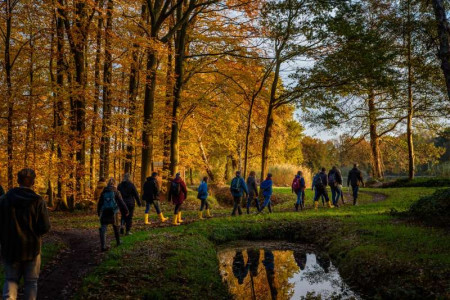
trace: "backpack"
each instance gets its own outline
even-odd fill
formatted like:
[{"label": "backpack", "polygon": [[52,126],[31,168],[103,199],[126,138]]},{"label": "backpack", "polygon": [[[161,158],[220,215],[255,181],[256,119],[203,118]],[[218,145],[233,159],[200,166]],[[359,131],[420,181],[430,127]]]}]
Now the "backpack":
[{"label": "backpack", "polygon": [[300,178],[298,178],[296,177],[293,182],[292,187],[294,191],[298,191],[300,188]]},{"label": "backpack", "polygon": [[170,189],[170,192],[172,196],[179,196],[181,192],[181,184],[176,182],[172,181]]},{"label": "backpack", "polygon": [[115,198],[115,194],[113,190],[110,190],[103,193],[103,204],[101,209],[102,215],[112,216],[113,215],[117,212],[118,208],[117,202],[116,202]]},{"label": "backpack", "polygon": [[313,179],[313,186],[317,189],[321,189],[325,186],[324,185],[322,181],[322,179],[320,175],[321,174],[316,174]]},{"label": "backpack", "polygon": [[236,193],[240,193],[241,188],[240,184],[241,186],[240,178],[236,177],[232,180],[231,184],[231,188],[232,192]]},{"label": "backpack", "polygon": [[330,186],[335,186],[336,182],[336,173],[334,172],[332,173],[330,173],[328,177],[328,181]]}]

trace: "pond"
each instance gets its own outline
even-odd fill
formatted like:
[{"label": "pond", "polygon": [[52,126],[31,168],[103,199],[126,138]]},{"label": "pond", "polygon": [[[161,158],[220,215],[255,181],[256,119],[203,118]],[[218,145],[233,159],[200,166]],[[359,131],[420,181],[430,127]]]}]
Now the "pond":
[{"label": "pond", "polygon": [[258,242],[238,241],[221,247],[218,251],[221,275],[234,299],[354,299],[361,299],[357,293],[353,292],[340,276],[338,270],[331,262],[326,253],[318,251],[313,246],[281,242],[272,242],[268,241]]}]

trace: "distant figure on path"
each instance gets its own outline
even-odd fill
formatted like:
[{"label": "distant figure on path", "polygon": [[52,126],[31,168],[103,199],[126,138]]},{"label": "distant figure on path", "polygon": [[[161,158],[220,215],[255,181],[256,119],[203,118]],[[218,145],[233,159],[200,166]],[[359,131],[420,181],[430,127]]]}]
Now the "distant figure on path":
[{"label": "distant figure on path", "polygon": [[136,202],[140,208],[142,206],[140,199],[139,194],[135,186],[131,181],[129,173],[125,174],[122,182],[118,185],[118,189],[121,194],[123,200],[127,207],[129,212],[127,216],[122,215],[121,224],[121,232],[123,235],[123,229],[124,223],[126,228],[126,236],[131,234],[132,221]]},{"label": "distant figure on path", "polygon": [[319,197],[323,196],[325,199],[329,207],[331,208],[333,207],[330,202],[327,191],[326,187],[328,184],[328,179],[325,168],[322,168],[321,171],[314,176],[312,185],[312,189],[315,190],[314,203],[314,207],[316,211],[318,208],[318,201]]},{"label": "distant figure on path", "polygon": [[175,178],[172,181],[170,186],[169,197],[169,202],[170,200],[175,204],[174,213],[172,224],[175,225],[180,225],[183,221],[181,217],[181,206],[184,201],[187,197],[187,190],[185,182],[182,179],[180,173],[177,173]]},{"label": "distant figure on path", "polygon": [[355,163],[353,168],[349,173],[348,177],[347,184],[349,187],[351,184],[353,195],[353,205],[357,205],[357,201],[359,189],[360,185],[364,187],[364,183],[362,175],[362,172],[358,169],[358,165]]},{"label": "distant figure on path", "polygon": [[246,184],[244,180],[241,176],[241,172],[237,170],[236,175],[236,177],[231,181],[230,190],[234,200],[234,205],[232,213],[232,217],[236,215],[236,211],[238,211],[239,215],[242,215],[241,205],[241,201],[244,194],[244,191],[247,196],[249,196],[249,192]]},{"label": "distant figure on path", "polygon": [[199,219],[203,219],[203,209],[205,209],[206,215],[206,217],[211,217],[210,208],[209,204],[207,199],[209,195],[208,192],[208,187],[207,185],[208,177],[204,177],[198,188],[198,193],[197,197],[201,202],[199,213]]},{"label": "distant figure on path", "polygon": [[102,177],[99,181],[98,180],[97,186],[94,192],[94,202],[97,203],[98,203],[100,197],[104,189],[107,185],[106,183],[106,179]]},{"label": "distant figure on path", "polygon": [[300,206],[300,209],[304,209],[305,197],[305,189],[306,187],[305,180],[301,171],[298,171],[298,172],[294,179],[292,183],[292,192],[294,192],[297,196],[297,200],[295,205],[295,209],[297,212]]},{"label": "distant figure on path", "polygon": [[258,212],[260,211],[260,207],[258,197],[258,189],[256,181],[256,173],[253,171],[251,171],[247,180],[246,184],[249,192],[247,200],[247,214],[250,214],[250,207],[252,202],[255,201],[255,204]]},{"label": "distant figure on path", "polygon": [[23,277],[25,285],[24,292],[24,299],[29,300],[37,298],[37,282],[39,277],[41,261],[41,252],[42,236],[49,231],[50,227],[48,212],[46,204],[42,197],[37,194],[33,191],[36,175],[32,169],[23,169],[18,174],[18,181],[19,187],[14,188],[0,198],[0,236],[1,254],[3,261],[5,276],[5,281],[3,291],[3,299],[17,299],[19,281]]},{"label": "distant figure on path", "polygon": [[273,192],[273,186],[272,175],[270,172],[267,176],[266,180],[263,181],[260,186],[261,192],[263,194],[264,198],[264,202],[262,206],[260,211],[262,212],[266,206],[267,207],[268,207],[269,212],[272,213],[271,197]]},{"label": "distant figure on path", "polygon": [[122,198],[121,194],[116,187],[116,182],[114,178],[110,178],[107,184],[107,186],[103,191],[100,197],[97,207],[97,213],[100,218],[100,222],[101,226],[99,230],[100,234],[101,250],[106,251],[110,248],[106,246],[106,233],[108,224],[113,226],[113,228],[117,246],[121,244],[119,232],[120,223],[119,210],[123,216],[128,216],[129,212],[127,207]]},{"label": "distant figure on path", "polygon": [[160,208],[160,204],[159,203],[161,190],[157,178],[159,173],[153,172],[151,176],[147,178],[145,184],[144,182],[142,199],[146,202],[146,206],[144,218],[144,223],[148,225],[149,223],[149,217],[150,206],[152,203],[161,222],[166,222],[169,218],[165,218]]},{"label": "distant figure on path", "polygon": [[329,170],[328,177],[328,185],[330,186],[332,195],[332,202],[334,206],[339,207],[339,206],[338,202],[342,191],[343,190],[338,187],[343,185],[342,184],[343,180],[340,170],[335,166],[334,165],[330,171]]}]

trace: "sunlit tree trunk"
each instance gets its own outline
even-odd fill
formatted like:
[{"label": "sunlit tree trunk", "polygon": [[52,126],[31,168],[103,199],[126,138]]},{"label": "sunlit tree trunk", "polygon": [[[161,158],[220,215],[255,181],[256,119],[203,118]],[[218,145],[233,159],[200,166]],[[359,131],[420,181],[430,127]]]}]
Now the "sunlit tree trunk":
[{"label": "sunlit tree trunk", "polygon": [[408,175],[410,180],[414,179],[415,173],[415,158],[413,136],[413,130],[412,126],[414,113],[414,107],[412,86],[413,82],[412,63],[412,31],[410,3],[411,0],[407,0],[407,37],[406,35],[407,43],[407,56],[408,88],[408,106],[407,129],[407,134],[408,154],[409,162]]},{"label": "sunlit tree trunk", "polygon": [[381,158],[380,148],[379,141],[379,136],[377,132],[377,110],[375,104],[375,95],[373,91],[370,91],[368,98],[368,104],[369,124],[370,130],[369,128],[370,138],[371,152],[373,168],[373,175],[375,178],[382,179],[383,177]]}]

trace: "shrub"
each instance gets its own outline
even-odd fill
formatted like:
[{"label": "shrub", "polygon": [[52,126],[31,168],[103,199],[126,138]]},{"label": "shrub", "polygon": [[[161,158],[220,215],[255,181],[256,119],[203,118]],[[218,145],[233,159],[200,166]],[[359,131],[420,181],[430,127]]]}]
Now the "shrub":
[{"label": "shrub", "polygon": [[444,226],[448,226],[450,219],[450,188],[446,189],[442,189],[438,190],[430,196],[426,196],[421,198],[410,207],[409,214],[413,217],[423,221],[431,225]]},{"label": "shrub", "polygon": [[400,179],[390,182],[385,183],[381,186],[384,188],[388,188],[409,187],[449,187],[450,185],[450,178],[432,177],[434,178],[416,178],[413,180],[409,180],[408,178],[404,178]]},{"label": "shrub", "polygon": [[294,177],[298,171],[302,171],[306,182],[306,186],[310,186],[312,178],[312,174],[311,170],[306,167],[302,166],[298,166],[289,164],[281,164],[279,165],[275,165],[269,168],[269,172],[273,175],[274,186],[287,187],[291,186]]}]

